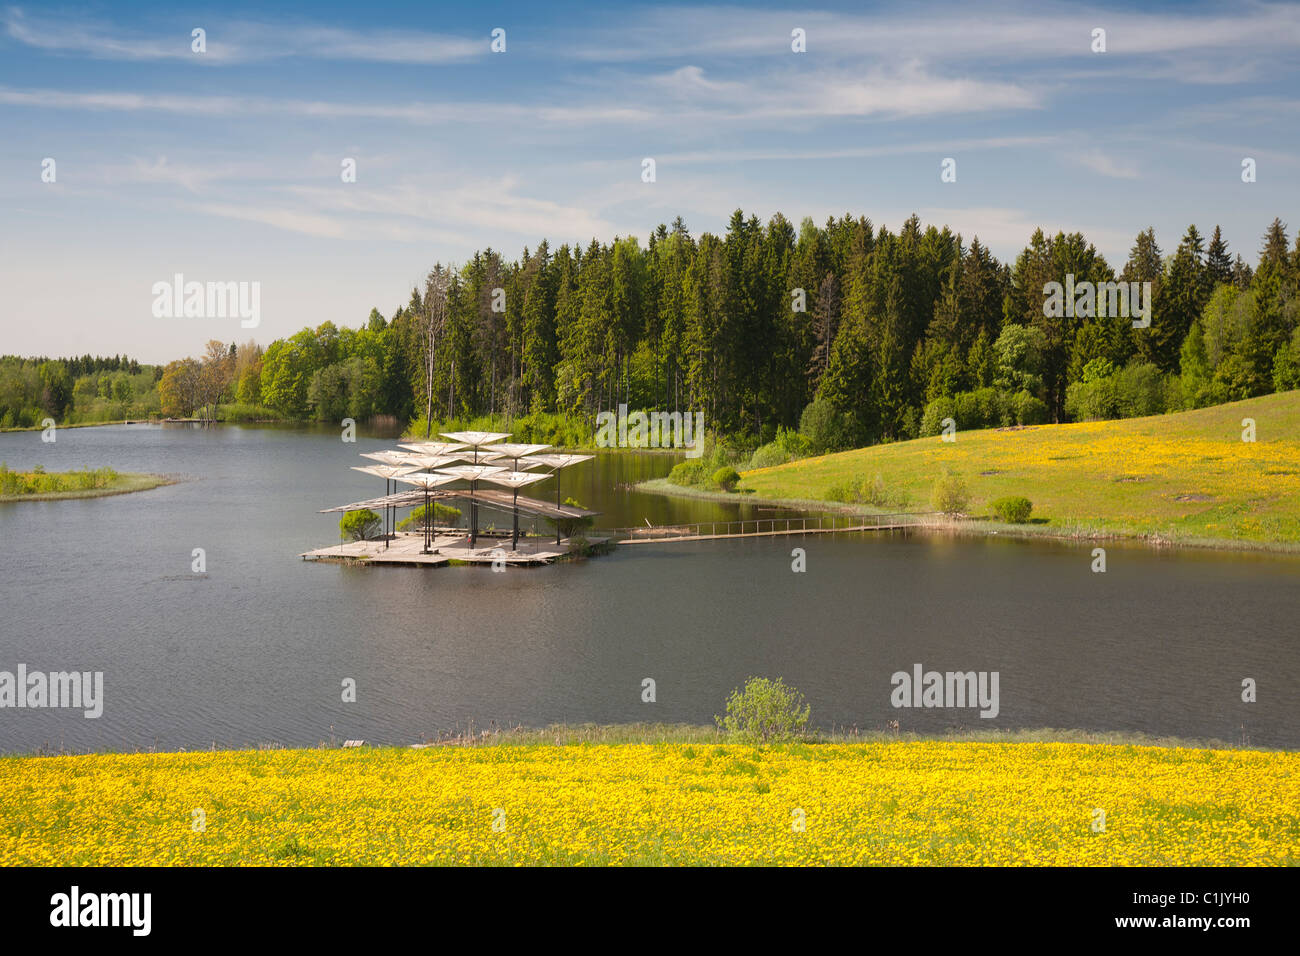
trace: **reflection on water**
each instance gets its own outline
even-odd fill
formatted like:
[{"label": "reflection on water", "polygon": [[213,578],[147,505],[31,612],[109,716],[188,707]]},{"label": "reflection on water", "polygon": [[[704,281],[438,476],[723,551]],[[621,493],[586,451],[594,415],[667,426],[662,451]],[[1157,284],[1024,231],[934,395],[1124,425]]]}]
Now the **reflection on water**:
[{"label": "reflection on water", "polygon": [[[1049,542],[890,535],[824,536],[638,545],[592,561],[496,574],[485,568],[364,568],[306,563],[297,554],[337,539],[337,519],[317,509],[380,494],[379,480],[349,470],[360,452],[392,446],[391,438],[368,436],[346,445],[333,429],[116,427],[62,430],[53,446],[31,433],[0,434],[0,458],[13,467],[98,467],[184,474],[191,480],[145,493],[93,500],[0,505],[0,669],[103,670],[105,713],[96,721],[54,710],[0,710],[0,750],[111,749],[314,744],[344,737],[406,744],[465,724],[642,721],[709,723],[730,690],[750,675],[782,676],[806,693],[816,724],[878,729],[897,718],[905,730],[1048,726],[1208,737],[1286,748],[1300,745],[1300,722],[1293,691],[1300,674],[1296,559],[1206,552],[1161,552],[1110,544],[1107,574],[1090,573],[1090,549]],[[640,494],[625,486],[669,471],[671,456],[616,454],[565,471],[562,492],[601,512],[604,527],[757,517],[753,506]],[[1000,672],[1000,713],[986,722],[974,710],[892,709],[890,675],[919,663],[926,669]],[[1240,702],[1241,681],[1258,680],[1258,703]],[[791,573],[791,549],[807,549],[807,572]],[[657,680],[657,703],[639,700],[644,677]],[[206,550],[207,574],[191,574],[191,552]],[[344,678],[357,681],[357,703],[340,699]],[[535,486],[538,498],[555,494],[546,481]]]}]

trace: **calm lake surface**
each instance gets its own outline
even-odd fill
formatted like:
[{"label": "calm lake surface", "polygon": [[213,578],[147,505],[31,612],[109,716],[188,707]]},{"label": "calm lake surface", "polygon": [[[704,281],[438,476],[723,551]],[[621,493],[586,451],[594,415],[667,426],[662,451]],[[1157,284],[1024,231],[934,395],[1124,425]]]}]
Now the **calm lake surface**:
[{"label": "calm lake surface", "polygon": [[[710,723],[730,691],[749,675],[782,676],[807,695],[816,725],[880,729],[896,718],[904,730],[1059,727],[1210,738],[1285,749],[1300,746],[1300,559],[1206,552],[1164,552],[1109,543],[1107,574],[1091,574],[1090,546],[921,535],[810,537],[627,546],[596,560],[496,573],[484,568],[363,568],[304,562],[298,553],[337,541],[337,518],[317,510],[382,493],[381,481],[350,470],[359,452],[393,447],[391,436],[341,443],[337,431],[264,427],[116,426],[60,430],[55,444],[42,444],[39,432],[0,434],[0,458],[14,468],[97,468],[182,474],[189,480],[153,491],[92,500],[0,505],[0,670],[103,671],[105,704],[99,720],[66,710],[0,709],[0,752],[314,744],[349,739],[406,744],[472,725],[650,721]],[[609,455],[564,472],[562,492],[601,512],[604,527],[765,516],[771,511],[630,492],[626,484],[666,474],[675,459],[661,455]],[[969,708],[894,709],[890,675],[916,665],[936,671],[998,671],[1000,711],[992,720]],[[791,573],[793,547],[807,549],[807,573]],[[1242,679],[1258,681],[1258,702],[1241,702]],[[194,548],[206,550],[207,574],[190,571]],[[642,703],[642,679],[656,681],[657,702]],[[340,699],[345,678],[356,680],[356,703]],[[538,498],[555,494],[549,480],[533,487]]]}]

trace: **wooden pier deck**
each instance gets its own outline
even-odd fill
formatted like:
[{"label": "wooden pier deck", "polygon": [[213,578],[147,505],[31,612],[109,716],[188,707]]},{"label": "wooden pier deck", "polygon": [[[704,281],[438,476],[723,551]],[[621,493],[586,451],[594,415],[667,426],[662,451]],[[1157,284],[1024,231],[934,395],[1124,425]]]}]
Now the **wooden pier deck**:
[{"label": "wooden pier deck", "polygon": [[[509,535],[503,538],[481,532],[473,549],[469,547],[467,534],[441,531],[434,538],[431,554],[423,554],[424,536],[421,532],[398,532],[389,538],[387,549],[383,538],[349,542],[305,552],[300,555],[303,560],[381,565],[439,567],[453,564],[490,565],[495,561],[504,560],[507,566],[538,566],[548,564],[570,553],[569,539],[564,539],[556,546],[554,538],[521,538],[519,550],[511,551]],[[587,544],[603,543],[605,538],[587,538]]]},{"label": "wooden pier deck", "polygon": [[746,537],[761,537],[816,534],[836,534],[877,531],[900,531],[939,524],[949,517],[939,513],[898,513],[875,515],[806,515],[777,518],[750,519],[727,522],[705,522],[665,526],[650,526],[616,529],[614,533],[621,537],[620,544],[713,540]]}]

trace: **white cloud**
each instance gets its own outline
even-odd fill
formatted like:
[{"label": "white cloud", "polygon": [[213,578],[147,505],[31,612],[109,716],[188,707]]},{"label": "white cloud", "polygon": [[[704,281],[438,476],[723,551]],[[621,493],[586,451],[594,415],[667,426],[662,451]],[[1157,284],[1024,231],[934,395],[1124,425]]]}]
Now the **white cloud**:
[{"label": "white cloud", "polygon": [[244,205],[228,203],[200,203],[189,207],[197,212],[220,217],[264,224],[279,229],[319,238],[339,239],[349,237],[349,232],[345,224],[336,218],[304,211],[266,205]]},{"label": "white cloud", "polygon": [[1136,164],[1132,162],[1116,158],[1103,152],[1099,149],[1094,148],[1080,152],[1071,153],[1069,158],[1098,174],[1109,178],[1134,179],[1140,177]]},{"label": "white cloud", "polygon": [[500,249],[510,236],[531,245],[546,235],[585,239],[613,234],[613,225],[582,206],[522,195],[514,178],[458,180],[455,189],[431,180],[408,180],[378,188],[368,188],[359,183],[326,187],[298,185],[276,188],[262,203],[220,198],[187,206],[196,213],[255,223],[316,238],[361,241],[435,242],[465,249],[490,245]]},{"label": "white cloud", "polygon": [[[1153,14],[1126,12],[1103,6],[1089,8],[1058,3],[1004,4],[994,10],[953,3],[918,14],[913,7],[874,10],[864,15],[812,10],[756,10],[733,6],[660,7],[616,26],[595,26],[590,41],[574,45],[575,56],[596,61],[649,61],[687,57],[731,58],[785,56],[821,56],[902,60],[919,57],[938,62],[1011,58],[1023,61],[1097,57],[1090,49],[1092,28],[1100,26],[1108,30],[1108,55],[1171,54],[1194,50],[1290,53],[1300,42],[1300,9],[1282,4],[1246,3],[1233,6],[1231,14],[1209,15],[1185,9]],[[789,33],[795,25],[807,30],[807,54],[791,54]]]},{"label": "white cloud", "polygon": [[31,18],[20,8],[10,7],[0,17],[8,37],[29,47],[54,53],[83,55],[97,59],[135,61],[184,60],[201,66],[295,57],[431,65],[466,61],[488,53],[488,39],[449,36],[413,30],[378,30],[362,31],[291,22],[216,21],[200,17],[196,25],[206,30],[206,52],[198,55],[191,50],[191,26],[147,34],[122,30],[110,24],[77,16]]}]

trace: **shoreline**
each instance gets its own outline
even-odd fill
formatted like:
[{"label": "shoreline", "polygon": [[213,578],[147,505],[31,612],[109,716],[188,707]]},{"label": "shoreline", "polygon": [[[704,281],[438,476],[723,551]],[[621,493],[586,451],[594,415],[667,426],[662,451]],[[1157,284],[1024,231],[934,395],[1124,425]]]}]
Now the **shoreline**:
[{"label": "shoreline", "polygon": [[[290,425],[314,423],[282,419],[246,419],[226,420],[222,419],[208,420],[189,418],[160,418],[158,419],[131,419],[61,424],[54,426],[58,430],[130,425],[202,424],[213,425],[285,424]],[[13,426],[0,429],[0,434],[44,431],[44,426]]]},{"label": "shoreline", "polygon": [[[1040,524],[1013,525],[981,517],[966,517],[908,529],[933,534],[945,534],[979,538],[1002,537],[1029,540],[1045,539],[1080,544],[1118,541],[1158,549],[1222,551],[1280,556],[1300,556],[1300,541],[1275,542],[1195,537],[1161,536],[1103,527],[1088,527],[1080,521],[1077,530],[1069,531],[1060,525]],[[673,484],[665,478],[637,482],[634,489],[648,493],[732,503],[755,503],[789,510],[870,516],[891,513],[866,506],[814,499],[768,498],[741,491],[731,493]]]},{"label": "shoreline", "polygon": [[[726,746],[753,749],[757,747],[827,747],[938,744],[1070,745],[1167,750],[1291,754],[1297,750],[1234,743],[1217,738],[1197,738],[1147,734],[1140,731],[1096,731],[1057,728],[960,730],[932,733],[884,730],[849,731],[842,728],[829,732],[816,731],[802,739],[762,745],[734,740],[714,726],[685,724],[556,724],[543,727],[516,727],[487,731],[472,722],[464,729],[411,743],[361,742],[364,749],[372,751],[397,751],[435,749],[539,748],[560,749],[594,746],[678,746],[693,745]],[[57,757],[116,757],[142,755],[293,753],[303,754],[348,749],[338,737],[312,746],[285,746],[269,740],[255,745],[190,749],[78,750],[41,748],[33,751],[0,751],[0,761]]]}]

